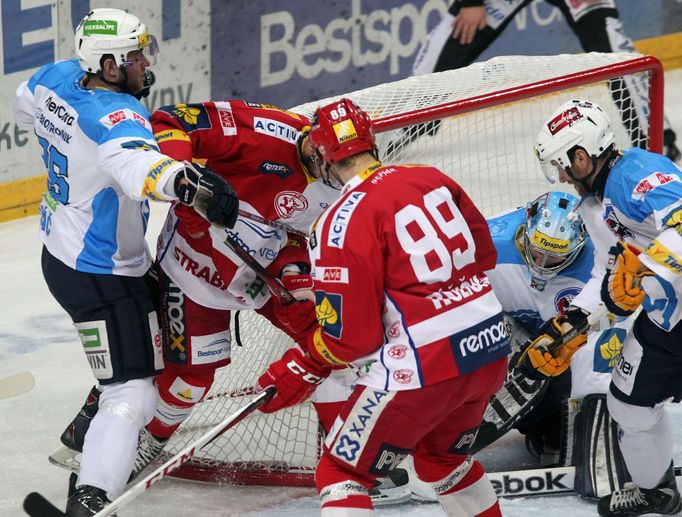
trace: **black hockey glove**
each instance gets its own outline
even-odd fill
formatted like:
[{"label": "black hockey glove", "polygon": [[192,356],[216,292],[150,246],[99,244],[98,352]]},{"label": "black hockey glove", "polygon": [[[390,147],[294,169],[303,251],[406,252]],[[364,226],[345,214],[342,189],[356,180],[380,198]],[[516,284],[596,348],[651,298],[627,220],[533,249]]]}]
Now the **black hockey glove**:
[{"label": "black hockey glove", "polygon": [[237,220],[239,208],[238,196],[229,183],[206,167],[193,163],[192,164],[185,162],[185,169],[175,177],[174,190],[181,203],[191,206],[203,217],[210,222],[222,227],[233,228]]}]

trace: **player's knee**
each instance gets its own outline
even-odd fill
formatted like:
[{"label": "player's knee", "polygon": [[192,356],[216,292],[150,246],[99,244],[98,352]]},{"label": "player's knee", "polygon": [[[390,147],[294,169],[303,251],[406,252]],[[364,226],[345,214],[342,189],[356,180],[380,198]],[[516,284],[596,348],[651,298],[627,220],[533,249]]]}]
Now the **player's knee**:
[{"label": "player's knee", "polygon": [[118,417],[132,422],[136,427],[141,428],[151,420],[155,412],[158,396],[152,377],[141,379],[136,379],[120,383],[102,386],[99,404],[99,411],[108,412]]},{"label": "player's knee", "polygon": [[166,369],[154,380],[158,388],[159,396],[163,402],[181,407],[191,407],[202,400],[212,385],[214,380],[215,371],[211,369],[195,372],[183,372],[181,373]]},{"label": "player's knee", "polygon": [[607,395],[607,404],[608,410],[611,416],[618,424],[622,429],[635,433],[646,432],[656,427],[665,414],[664,408],[660,405],[653,407],[635,406],[622,401],[615,397],[609,392]]}]

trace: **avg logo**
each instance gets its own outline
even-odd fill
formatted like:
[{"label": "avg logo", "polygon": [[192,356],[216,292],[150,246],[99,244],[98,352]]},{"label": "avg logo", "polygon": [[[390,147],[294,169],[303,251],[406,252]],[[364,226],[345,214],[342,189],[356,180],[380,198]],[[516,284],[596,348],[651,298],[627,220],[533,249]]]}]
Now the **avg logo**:
[{"label": "avg logo", "polygon": [[338,294],[325,293],[321,292],[316,292],[316,316],[318,321],[323,327],[326,333],[338,339],[341,337],[342,329],[342,322],[341,318],[342,312],[342,296]]},{"label": "avg logo", "polygon": [[623,345],[626,335],[626,330],[617,328],[615,329],[610,329],[600,335],[599,341],[595,349],[593,371],[600,373],[607,373],[611,371],[615,365]]}]

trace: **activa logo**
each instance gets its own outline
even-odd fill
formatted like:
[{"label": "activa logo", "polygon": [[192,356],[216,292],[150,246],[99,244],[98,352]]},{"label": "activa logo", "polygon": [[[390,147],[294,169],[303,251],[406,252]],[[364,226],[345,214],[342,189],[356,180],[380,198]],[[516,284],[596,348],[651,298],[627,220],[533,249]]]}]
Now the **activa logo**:
[{"label": "activa logo", "polygon": [[[448,4],[447,0],[427,0],[421,8],[408,3],[389,9],[378,9],[364,14],[361,0],[350,0],[350,17],[333,18],[325,27],[312,23],[297,29],[293,13],[286,11],[278,11],[261,16],[261,87],[272,86],[286,82],[296,73],[305,79],[312,79],[324,72],[339,73],[351,66],[355,68],[383,63],[388,59],[390,75],[397,75],[400,71],[399,60],[413,55],[421,41],[426,37],[428,19],[441,18],[447,13]],[[280,70],[273,70],[275,60],[273,54],[278,62],[285,62]]]},{"label": "activa logo", "polygon": [[508,330],[504,322],[498,315],[483,322],[472,329],[469,330],[469,334],[461,338],[459,342],[459,346],[462,357],[466,357],[468,353],[476,353],[482,350],[504,343],[508,338]]}]

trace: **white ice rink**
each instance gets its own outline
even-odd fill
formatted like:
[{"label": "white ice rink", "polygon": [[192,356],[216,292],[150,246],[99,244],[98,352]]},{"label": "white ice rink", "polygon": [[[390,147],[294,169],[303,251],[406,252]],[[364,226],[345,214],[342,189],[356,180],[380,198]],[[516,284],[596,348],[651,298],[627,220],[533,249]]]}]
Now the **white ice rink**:
[{"label": "white ice rink", "polygon": [[[46,457],[58,443],[58,436],[80,407],[94,381],[77,335],[66,314],[52,298],[45,285],[40,270],[40,248],[37,216],[0,224],[0,378],[25,370],[32,372],[37,383],[30,392],[12,399],[0,400],[0,517],[13,517],[23,515],[21,507],[24,496],[32,490],[40,491],[59,506],[64,507],[68,473],[49,464]],[[268,515],[304,517],[318,515],[318,504],[313,489],[291,489],[256,487],[227,487],[170,479],[161,482],[118,513],[119,517],[135,516],[148,517],[162,515],[168,517],[211,516],[263,516]],[[570,512],[571,517],[596,516],[596,506],[573,496],[527,499],[506,499],[501,504],[504,515],[522,517],[531,516],[558,517]],[[682,144],[682,69],[666,73],[666,113]],[[439,516],[444,514],[436,504],[394,506],[376,510],[377,516]],[[501,445],[486,454],[485,461],[488,466],[494,465],[497,458],[519,455],[519,460],[527,459],[522,442],[512,435]],[[669,407],[675,431],[676,465],[682,464],[682,406]],[[160,209],[155,209],[148,234],[151,243],[155,240],[163,214]]]}]

